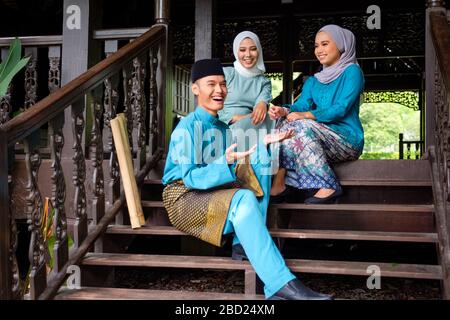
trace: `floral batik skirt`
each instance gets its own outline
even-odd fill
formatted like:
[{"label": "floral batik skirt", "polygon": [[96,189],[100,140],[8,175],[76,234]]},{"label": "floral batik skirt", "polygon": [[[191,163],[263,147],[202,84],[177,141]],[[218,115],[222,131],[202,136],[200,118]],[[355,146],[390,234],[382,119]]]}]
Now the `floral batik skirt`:
[{"label": "floral batik skirt", "polygon": [[281,131],[294,130],[294,136],[290,139],[285,140],[281,145],[280,152],[280,167],[285,168],[286,172],[285,184],[300,189],[319,189],[323,188],[336,190],[340,189],[340,184],[330,166],[333,163],[356,160],[362,152],[353,146],[341,135],[326,125],[309,119],[303,119],[290,122],[283,120],[276,126]]}]

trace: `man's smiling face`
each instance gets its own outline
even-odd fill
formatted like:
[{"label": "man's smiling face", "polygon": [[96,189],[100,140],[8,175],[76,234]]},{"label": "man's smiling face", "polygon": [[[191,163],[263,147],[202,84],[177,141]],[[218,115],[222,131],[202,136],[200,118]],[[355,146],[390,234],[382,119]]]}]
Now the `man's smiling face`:
[{"label": "man's smiling face", "polygon": [[216,116],[218,111],[224,108],[224,102],[227,94],[227,90],[225,78],[223,75],[210,75],[197,80],[192,86],[192,90],[194,94],[198,97],[198,105],[201,106],[208,112],[214,116]]}]

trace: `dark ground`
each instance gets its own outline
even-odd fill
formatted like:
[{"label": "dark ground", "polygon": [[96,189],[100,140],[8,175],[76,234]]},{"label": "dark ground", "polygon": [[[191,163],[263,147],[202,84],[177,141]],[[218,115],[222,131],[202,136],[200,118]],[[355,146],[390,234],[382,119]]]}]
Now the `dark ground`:
[{"label": "dark ground", "polygon": [[[413,263],[436,264],[436,253],[433,245],[415,244],[383,244],[371,242],[308,240],[287,240],[283,248],[283,255],[287,258],[387,262],[396,263]],[[187,269],[176,269],[117,268],[116,273],[116,286],[126,288],[165,290],[181,290],[211,292],[244,293],[244,273],[240,271],[207,271]],[[441,299],[440,281],[430,280],[405,279],[381,277],[381,289],[368,289],[366,283],[368,277],[315,274],[296,274],[308,286],[320,292],[331,293],[338,299],[369,300],[394,300]],[[178,250],[163,240],[164,246],[159,245],[158,239],[140,239],[139,243],[131,244],[129,252],[170,254],[172,250]],[[229,244],[223,249],[219,249],[218,254],[226,256],[230,254]],[[159,248],[154,250],[148,248]]]}]

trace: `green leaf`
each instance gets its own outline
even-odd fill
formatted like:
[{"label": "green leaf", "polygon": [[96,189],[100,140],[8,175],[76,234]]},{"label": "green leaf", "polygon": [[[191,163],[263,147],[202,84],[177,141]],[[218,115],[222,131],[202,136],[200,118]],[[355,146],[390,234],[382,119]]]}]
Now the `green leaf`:
[{"label": "green leaf", "polygon": [[0,63],[0,70],[3,70],[4,66],[5,64],[6,66],[6,60],[5,60],[1,62]]},{"label": "green leaf", "polygon": [[50,261],[48,261],[48,264],[50,268],[53,268],[54,260],[54,250],[55,240],[55,236],[51,236],[51,237],[47,239],[48,248],[50,256]]},{"label": "green leaf", "polygon": [[2,64],[2,68],[0,68],[0,82],[9,75],[13,67],[19,63],[21,56],[21,49],[22,51],[20,39],[16,37],[12,42],[9,49],[9,53],[7,58],[6,59]]},{"label": "green leaf", "polygon": [[5,95],[7,91],[9,85],[12,80],[12,79],[17,72],[18,72],[27,64],[30,57],[27,57],[22,59],[10,69],[10,72],[2,79],[0,79],[0,97]]}]

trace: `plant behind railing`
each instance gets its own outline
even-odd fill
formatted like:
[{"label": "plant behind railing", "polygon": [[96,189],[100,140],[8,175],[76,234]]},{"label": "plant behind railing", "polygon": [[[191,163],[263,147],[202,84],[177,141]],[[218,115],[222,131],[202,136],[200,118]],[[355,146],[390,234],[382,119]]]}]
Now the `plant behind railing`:
[{"label": "plant behind railing", "polygon": [[[120,100],[134,130],[129,132],[133,155],[137,155],[135,162],[138,172],[137,179],[139,183],[162,156],[161,143],[164,130],[164,95],[158,95],[157,70],[162,79],[159,85],[164,93],[165,78],[167,31],[166,25],[155,25],[147,32],[105,59],[63,87],[0,127],[0,216],[0,299],[20,298],[20,280],[15,255],[17,244],[17,234],[14,221],[10,211],[11,199],[8,172],[8,148],[20,140],[24,142],[28,180],[27,214],[29,218],[31,236],[30,245],[30,299],[51,299],[66,278],[66,270],[70,265],[78,264],[124,205],[124,197],[120,190],[120,179],[115,151],[110,135],[109,120],[116,116]],[[43,202],[38,183],[38,174],[41,161],[39,150],[38,129],[47,122],[49,127],[50,143],[52,162],[52,202],[54,209],[53,233],[55,237],[52,275],[47,279],[45,255],[45,238],[42,229]],[[64,145],[64,111],[71,106],[72,124],[74,137],[73,180],[75,190],[74,199],[66,199],[66,186],[61,161],[62,149]],[[88,93],[92,96],[93,122],[89,155],[84,155],[83,137],[85,126],[85,97]],[[65,212],[66,200],[73,200],[73,210],[75,215],[74,236],[74,248],[69,257],[68,246],[67,221]],[[87,220],[86,169],[88,165],[92,166],[92,212],[94,228],[88,232]],[[109,154],[110,170],[106,185],[103,173],[104,152]],[[146,113],[147,108],[151,112],[148,124]],[[123,91],[117,88],[122,80]],[[98,95],[99,88],[103,88],[103,95]],[[108,141],[104,149],[104,139]],[[149,88],[144,87],[149,82]]]},{"label": "plant behind railing", "polygon": [[15,38],[10,46],[9,52],[6,59],[0,63],[0,99],[6,95],[9,86],[13,78],[29,61],[30,57],[21,58],[22,49],[20,40],[17,38]]}]

